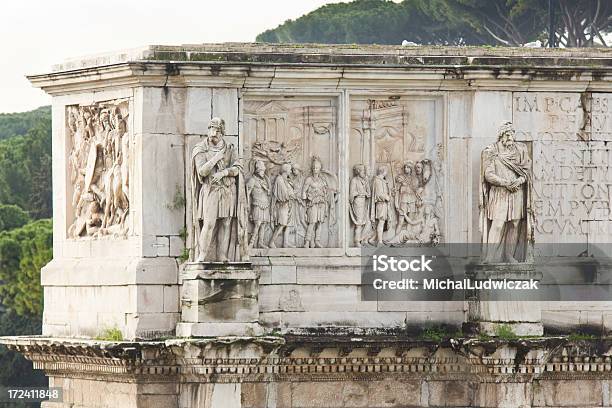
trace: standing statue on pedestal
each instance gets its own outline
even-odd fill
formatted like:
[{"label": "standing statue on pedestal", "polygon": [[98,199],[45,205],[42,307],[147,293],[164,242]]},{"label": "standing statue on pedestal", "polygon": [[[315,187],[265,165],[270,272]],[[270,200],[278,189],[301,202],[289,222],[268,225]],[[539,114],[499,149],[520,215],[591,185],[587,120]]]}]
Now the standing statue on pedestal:
[{"label": "standing statue on pedestal", "polygon": [[488,263],[507,263],[528,262],[532,261],[532,247],[534,240],[534,227],[532,205],[532,167],[527,146],[523,143],[514,141],[515,131],[511,122],[503,122],[499,129],[497,142],[486,147],[481,154],[480,191],[480,227],[482,232],[483,254],[483,262]]},{"label": "standing statue on pedestal", "polygon": [[198,262],[239,262],[248,260],[248,254],[246,190],[242,170],[235,147],[224,140],[225,124],[221,118],[214,118],[209,122],[207,139],[195,146],[191,155],[192,169],[191,174],[193,201],[192,200],[193,218],[194,259]]}]

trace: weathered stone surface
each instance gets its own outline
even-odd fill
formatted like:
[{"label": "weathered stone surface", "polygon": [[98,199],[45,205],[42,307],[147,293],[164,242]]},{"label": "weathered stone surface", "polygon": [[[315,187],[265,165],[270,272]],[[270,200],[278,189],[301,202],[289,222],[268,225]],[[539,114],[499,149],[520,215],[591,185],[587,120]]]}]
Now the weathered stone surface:
[{"label": "weathered stone surface", "polygon": [[599,381],[591,381],[576,379],[571,380],[541,381],[534,389],[534,406],[602,406],[602,383]]},{"label": "weathered stone surface", "polygon": [[473,402],[473,383],[466,381],[446,381],[442,382],[438,381],[431,381],[427,383],[429,400],[427,402],[429,406],[436,407],[445,407],[470,406]]},{"label": "weathered stone surface", "polygon": [[[318,406],[609,406],[610,361],[607,340],[568,345],[561,339],[479,342],[474,339],[446,339],[438,343],[403,338],[425,326],[450,331],[474,314],[464,303],[365,301],[360,300],[361,269],[359,245],[404,240],[425,244],[480,241],[479,216],[480,157],[483,149],[495,142],[499,123],[510,119],[533,162],[536,242],[552,243],[544,255],[554,257],[538,264],[551,282],[608,285],[606,263],[587,265],[598,244],[612,242],[607,174],[612,126],[608,116],[612,59],[605,50],[238,44],[158,46],[64,63],[52,73],[29,78],[53,96],[54,259],[42,272],[45,300],[43,333],[58,336],[97,336],[101,328],[119,328],[127,339],[164,337],[169,335],[210,337],[200,343],[186,340],[116,344],[80,343],[65,339],[12,343],[67,389],[67,403],[79,407],[175,406],[182,408],[228,406],[311,407]],[[200,189],[192,190],[192,151],[209,136],[212,117],[225,119],[226,142],[237,147],[236,163],[250,187],[248,212],[260,205],[258,216],[242,219],[241,229],[260,234],[252,251],[253,269],[235,280],[178,273],[178,257],[196,256],[192,214]],[[118,115],[125,121],[128,146],[100,143],[102,160],[92,167],[107,176],[83,187],[101,209],[72,205],[79,185],[83,158],[74,147],[92,134],[103,140],[104,115],[87,115],[99,107]],[[593,305],[585,301],[542,304],[544,326],[555,331],[609,330],[612,313],[610,302]],[[537,307],[502,303],[487,306],[475,323],[492,333],[502,324],[511,324],[515,334],[541,334]],[[223,335],[255,336],[278,332],[293,334],[275,340],[214,338]],[[99,234],[101,230],[124,224],[127,234]],[[120,170],[129,176],[129,183],[113,183]],[[124,150],[130,157],[128,169],[121,169]],[[172,385],[160,385],[157,393],[150,387],[162,379]],[[561,244],[575,243],[571,255]],[[568,263],[566,257],[580,255],[582,259]],[[127,188],[128,206],[120,193]]]},{"label": "weathered stone surface", "polygon": [[241,383],[241,407],[246,408],[266,408],[268,405],[268,389],[269,385],[266,383]]},{"label": "weathered stone surface", "polygon": [[[604,354],[609,347],[609,340],[571,342],[567,338],[529,339],[508,342],[455,339],[455,347],[441,348],[437,342],[403,339],[399,336],[366,336],[349,339],[345,337],[311,335],[307,336],[178,339],[156,342],[110,342],[86,340],[41,338],[4,338],[2,342],[10,348],[25,352],[37,368],[44,368],[51,376],[50,385],[65,388],[65,402],[85,407],[104,408],[119,404],[123,407],[145,407],[155,403],[184,408],[237,406],[248,407],[452,407],[463,406],[486,407],[596,407],[609,405],[609,382],[612,377],[610,358]],[[80,370],[78,375],[66,376],[66,367]],[[56,353],[54,361],[44,358],[50,352]]]}]

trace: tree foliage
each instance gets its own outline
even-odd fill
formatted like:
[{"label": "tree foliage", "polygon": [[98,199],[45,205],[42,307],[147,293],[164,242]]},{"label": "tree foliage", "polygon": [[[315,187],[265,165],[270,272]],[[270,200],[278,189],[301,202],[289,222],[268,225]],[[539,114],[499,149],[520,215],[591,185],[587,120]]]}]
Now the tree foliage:
[{"label": "tree foliage", "polygon": [[[0,346],[0,386],[46,386],[49,382],[41,371],[34,371],[32,368],[32,363],[26,360],[21,354],[7,350],[4,346]],[[41,332],[41,322],[40,318],[32,318],[24,316],[20,316],[10,310],[4,313],[0,312],[0,335],[6,336],[13,335],[29,335]]]},{"label": "tree foliage", "polygon": [[560,44],[570,47],[581,47],[599,45],[609,46],[604,39],[604,34],[612,31],[612,1],[608,0],[558,0],[558,11],[557,38]]},{"label": "tree foliage", "polygon": [[545,36],[546,21],[548,14],[547,8],[542,6],[539,0],[430,0],[421,2],[429,14],[435,15],[437,19],[454,24],[466,24],[480,39],[482,44],[519,46]]},{"label": "tree foliage", "polygon": [[0,140],[6,139],[14,136],[25,135],[29,129],[33,127],[40,119],[51,119],[51,106],[43,106],[31,111],[16,113],[0,113]]},{"label": "tree foliage", "polygon": [[[51,221],[47,219],[32,222],[31,217],[51,217],[51,130],[50,107],[43,107],[31,112],[15,114],[0,114],[0,335],[29,335],[41,333],[42,291],[40,284],[40,269],[52,258],[52,232]],[[0,346],[0,386],[46,386],[48,379],[39,371],[33,371],[31,363],[19,354]]]},{"label": "tree foliage", "polygon": [[31,128],[27,130],[26,134],[14,136],[0,141],[0,203],[17,205],[28,212],[34,218],[49,218],[52,214],[51,177],[51,119],[42,117],[36,120]]},{"label": "tree foliage", "polygon": [[423,44],[450,44],[454,45],[478,43],[478,39],[472,30],[466,30],[465,25],[450,23],[428,13],[427,2],[419,0],[405,0],[399,3],[388,0],[356,0],[350,3],[338,3],[326,5],[295,20],[289,20],[275,29],[266,31],[257,36],[257,41],[272,42],[351,43],[400,44],[404,39]]},{"label": "tree foliage", "polygon": [[[404,0],[398,3],[387,0],[357,0],[350,3],[328,4],[295,20],[289,20],[275,29],[265,31],[257,36],[257,41],[268,42],[362,43],[392,44],[399,45],[404,40],[422,44],[457,45],[499,45],[518,46],[539,40],[546,45],[548,25],[548,0]],[[565,46],[592,46],[605,43],[603,34],[612,31],[612,0],[554,0],[556,19],[555,31],[559,42]]]},{"label": "tree foliage", "polygon": [[9,230],[20,227],[26,224],[30,221],[30,217],[24,210],[19,207],[15,205],[10,205],[0,204],[0,231]]},{"label": "tree foliage", "polygon": [[52,259],[52,224],[50,219],[33,221],[21,227],[0,233],[0,299],[5,308],[21,316],[28,316],[37,318],[42,315],[42,290],[40,284],[40,269]]}]

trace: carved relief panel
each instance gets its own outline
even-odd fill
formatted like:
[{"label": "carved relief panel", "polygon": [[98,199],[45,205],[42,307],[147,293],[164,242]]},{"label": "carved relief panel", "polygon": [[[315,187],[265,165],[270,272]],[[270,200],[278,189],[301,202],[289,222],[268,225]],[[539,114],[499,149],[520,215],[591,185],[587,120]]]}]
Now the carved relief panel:
[{"label": "carved relief panel", "polygon": [[250,244],[256,248],[304,247],[309,248],[336,248],[340,246],[338,219],[338,200],[340,188],[338,181],[339,162],[336,99],[310,97],[294,98],[272,97],[250,97],[245,100],[243,120],[244,143],[242,149],[247,162],[247,185],[250,209]]},{"label": "carved relief panel", "polygon": [[66,106],[66,138],[68,149],[68,174],[67,179],[68,187],[67,236],[71,238],[111,236],[126,236],[129,232],[129,210],[130,162],[133,157],[131,135],[128,118],[129,112],[129,102],[125,99],[85,106],[77,105]]},{"label": "carved relief panel", "polygon": [[444,147],[442,131],[443,125],[442,106],[440,98],[428,98],[406,97],[394,99],[383,97],[359,97],[351,99],[351,125],[349,141],[349,181],[348,202],[349,222],[347,226],[350,246],[379,245],[400,245],[408,243],[427,245],[435,245],[443,239],[444,197]]}]

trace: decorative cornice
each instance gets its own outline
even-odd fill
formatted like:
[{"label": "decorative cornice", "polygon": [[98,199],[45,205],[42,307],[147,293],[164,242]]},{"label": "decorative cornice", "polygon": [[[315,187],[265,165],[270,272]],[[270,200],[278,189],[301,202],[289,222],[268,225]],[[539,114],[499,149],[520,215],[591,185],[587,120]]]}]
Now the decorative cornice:
[{"label": "decorative cornice", "polygon": [[173,61],[141,60],[62,71],[28,77],[32,84],[53,95],[58,95],[112,88],[139,87],[232,87],[246,90],[271,89],[282,89],[330,91],[344,89],[357,91],[361,89],[389,89],[401,92],[424,90],[449,91],[493,90],[542,91],[569,91],[576,92],[591,91],[606,92],[612,90],[612,66],[548,66],[490,65],[443,65],[404,64],[400,65],[356,64],[283,63],[227,61]]},{"label": "decorative cornice", "polygon": [[530,381],[539,378],[601,378],[612,379],[612,339],[573,341],[563,337],[504,341],[500,340],[452,339],[442,343],[404,338],[377,336],[342,338],[308,336],[215,338],[203,339],[178,339],[144,342],[110,342],[87,340],[35,337],[4,337],[0,342],[11,349],[22,353],[34,363],[34,367],[53,375],[119,378],[123,381],[145,381],[165,377],[179,377],[186,381],[213,382],[270,381],[322,381],[348,379],[375,379],[402,374],[433,379],[471,378],[475,381],[494,382]]}]

